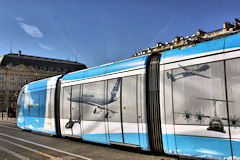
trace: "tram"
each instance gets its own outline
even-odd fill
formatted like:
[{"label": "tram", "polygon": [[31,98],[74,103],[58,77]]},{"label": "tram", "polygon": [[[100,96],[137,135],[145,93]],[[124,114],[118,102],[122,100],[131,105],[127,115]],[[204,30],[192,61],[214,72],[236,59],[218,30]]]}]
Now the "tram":
[{"label": "tram", "polygon": [[136,147],[143,150],[169,154],[212,159],[240,159],[240,52],[240,34],[236,33],[217,39],[211,40],[182,48],[167,50],[159,54],[144,55],[92,68],[53,77],[29,83],[20,90],[18,101],[18,114],[17,123],[19,128],[64,137],[70,136],[93,142],[106,144],[125,145]]}]

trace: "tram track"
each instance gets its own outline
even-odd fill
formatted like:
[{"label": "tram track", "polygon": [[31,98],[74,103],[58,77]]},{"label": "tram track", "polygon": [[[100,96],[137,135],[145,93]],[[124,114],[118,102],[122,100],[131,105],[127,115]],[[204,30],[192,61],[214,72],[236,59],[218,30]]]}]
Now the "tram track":
[{"label": "tram track", "polygon": [[[40,147],[50,150],[61,153],[75,157],[81,159],[90,160],[92,159],[79,155],[75,154],[61,150],[54,148],[41,144],[33,142],[20,138],[18,138],[4,134],[0,133],[0,137],[1,136],[13,139],[19,141],[34,145]],[[24,145],[20,145],[16,143],[14,143],[10,141],[5,140],[0,138],[0,141],[4,141],[8,143],[12,144],[25,149],[39,154],[50,158],[53,159],[57,160],[61,160],[63,159],[59,157],[55,157],[39,151],[31,149],[31,148],[23,146]]]},{"label": "tram track", "polygon": [[1,146],[0,145],[0,150],[1,150],[19,159],[24,160],[28,160],[30,159],[19,154],[8,149]]},{"label": "tram track", "polygon": [[160,156],[141,153],[137,153],[133,151],[124,150],[110,147],[105,145],[93,144],[89,143],[81,142],[75,139],[59,138],[38,134],[33,133],[24,131],[18,128],[16,124],[12,123],[8,123],[0,121],[0,159],[14,160],[17,159],[31,159],[48,160],[52,159],[57,160],[64,160],[89,159],[132,159],[159,159],[163,160],[168,159],[174,159],[176,158],[164,157]]},{"label": "tram track", "polygon": [[[86,157],[76,154],[68,152],[58,149],[48,146],[38,143],[34,142],[21,138],[14,136],[10,136],[12,135],[5,134],[0,131],[0,142],[1,144],[5,144],[5,146],[2,146],[0,144],[0,150],[1,150],[13,156],[18,159],[25,160],[33,159],[33,157],[29,158],[26,157],[17,152],[19,149],[20,148],[26,151],[31,153],[29,154],[35,153],[33,154],[38,155],[36,159],[45,159],[60,160],[68,159],[76,159],[91,160],[90,158]],[[0,124],[0,128],[4,128],[8,129],[21,131],[21,130],[12,126],[6,126],[2,124],[5,124],[1,122]],[[15,147],[5,147],[10,145]],[[54,151],[54,154],[48,154],[47,152],[53,153]],[[40,150],[44,150],[45,151],[40,151]],[[13,148],[15,149],[13,150],[12,148]]]}]

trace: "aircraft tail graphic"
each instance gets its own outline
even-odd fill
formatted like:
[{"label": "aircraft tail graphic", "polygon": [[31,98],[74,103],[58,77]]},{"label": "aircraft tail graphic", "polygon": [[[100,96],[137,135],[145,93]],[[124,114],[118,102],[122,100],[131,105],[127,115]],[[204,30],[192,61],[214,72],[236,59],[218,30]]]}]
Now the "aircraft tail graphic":
[{"label": "aircraft tail graphic", "polygon": [[121,79],[119,78],[117,78],[117,80],[114,86],[112,91],[111,92],[111,97],[109,103],[116,101],[115,97],[116,99],[116,95],[119,89]]}]

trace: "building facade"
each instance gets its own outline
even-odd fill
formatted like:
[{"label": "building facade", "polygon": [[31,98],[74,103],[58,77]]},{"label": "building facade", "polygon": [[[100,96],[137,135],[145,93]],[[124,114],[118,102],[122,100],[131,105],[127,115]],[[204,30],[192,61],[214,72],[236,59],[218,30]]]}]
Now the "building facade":
[{"label": "building facade", "polygon": [[18,54],[10,53],[0,57],[0,111],[14,112],[16,108],[16,105],[18,94],[22,86],[29,82],[45,78],[70,72],[87,68],[86,65],[76,62],[72,61],[64,60],[53,59],[40,57],[24,55],[21,54],[20,50]]}]

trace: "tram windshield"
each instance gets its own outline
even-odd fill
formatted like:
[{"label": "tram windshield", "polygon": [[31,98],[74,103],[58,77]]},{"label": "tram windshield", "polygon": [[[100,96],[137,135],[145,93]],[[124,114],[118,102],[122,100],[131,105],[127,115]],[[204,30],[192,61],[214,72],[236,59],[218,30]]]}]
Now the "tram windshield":
[{"label": "tram windshield", "polygon": [[20,112],[20,108],[22,100],[24,97],[24,88],[26,87],[24,87],[20,90],[19,95],[17,100],[16,113],[16,118],[19,116]]}]

